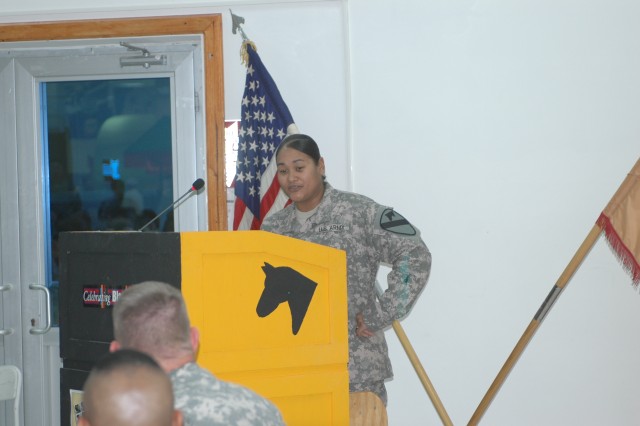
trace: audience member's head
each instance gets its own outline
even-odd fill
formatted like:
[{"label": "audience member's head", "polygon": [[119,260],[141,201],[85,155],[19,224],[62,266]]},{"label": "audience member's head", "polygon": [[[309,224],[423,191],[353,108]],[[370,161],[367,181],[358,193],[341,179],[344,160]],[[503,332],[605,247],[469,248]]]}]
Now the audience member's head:
[{"label": "audience member's head", "polygon": [[259,424],[279,426],[284,425],[281,413],[273,403],[245,387],[219,379],[195,362],[195,355],[198,345],[199,336],[196,328],[190,325],[185,302],[180,291],[166,283],[147,281],[128,287],[119,297],[113,309],[114,340],[110,347],[111,351],[131,349],[149,353],[168,375],[172,383],[175,398],[174,403],[184,416],[184,423],[191,425],[245,425]]},{"label": "audience member's head", "polygon": [[78,422],[78,426],[182,426],[182,414],[174,408],[174,401],[171,382],[168,376],[150,356],[134,350],[121,350],[109,354],[98,361],[90,373],[84,386],[83,404],[83,413]]},{"label": "audience member's head", "polygon": [[199,337],[196,329],[190,326],[186,306],[182,295],[178,289],[162,282],[147,281],[127,288],[120,296],[113,310],[113,320],[115,341],[110,345],[112,351],[124,348],[135,349],[149,354],[158,362],[165,371],[170,371],[194,360]]}]

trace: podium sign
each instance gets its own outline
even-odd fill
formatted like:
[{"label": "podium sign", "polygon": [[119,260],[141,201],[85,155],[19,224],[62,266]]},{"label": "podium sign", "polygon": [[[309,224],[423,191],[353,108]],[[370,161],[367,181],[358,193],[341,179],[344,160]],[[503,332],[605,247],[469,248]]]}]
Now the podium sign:
[{"label": "podium sign", "polygon": [[168,282],[182,291],[192,324],[201,331],[198,363],[222,379],[242,384],[273,401],[280,409],[287,425],[343,425],[349,422],[346,256],[343,251],[261,231],[158,233],[123,232],[84,232],[62,233],[60,239],[60,323],[62,368],[61,373],[61,424],[67,424],[70,416],[70,392],[81,389],[91,366],[106,352],[113,337],[111,309],[126,286],[151,280]]},{"label": "podium sign", "polygon": [[223,379],[243,384],[273,401],[281,410],[287,424],[294,425],[316,424],[331,425],[348,425],[348,353],[346,285],[346,257],[343,251],[261,231],[238,231],[234,232],[197,232],[181,234],[182,260],[182,289],[193,325],[197,326],[201,334],[201,344],[197,362]]}]

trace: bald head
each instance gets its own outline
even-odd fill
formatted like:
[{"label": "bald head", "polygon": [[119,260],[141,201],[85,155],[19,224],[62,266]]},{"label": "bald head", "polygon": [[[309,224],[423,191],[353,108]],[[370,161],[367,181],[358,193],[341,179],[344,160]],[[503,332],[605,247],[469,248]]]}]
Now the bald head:
[{"label": "bald head", "polygon": [[143,353],[131,350],[121,350],[110,354],[99,361],[91,372],[84,386],[83,407],[83,415],[78,424],[84,426],[173,426],[181,424],[181,414],[174,410],[171,382],[166,374],[151,357]]}]

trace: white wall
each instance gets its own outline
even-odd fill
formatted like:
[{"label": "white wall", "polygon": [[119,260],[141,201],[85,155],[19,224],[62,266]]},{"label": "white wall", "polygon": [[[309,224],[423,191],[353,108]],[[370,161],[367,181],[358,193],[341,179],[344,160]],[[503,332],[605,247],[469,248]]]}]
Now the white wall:
[{"label": "white wall", "polygon": [[[619,1],[412,1],[384,2],[349,0],[349,24],[351,45],[354,189],[394,206],[418,225],[434,256],[432,279],[413,312],[403,324],[453,422],[465,425],[516,343],[601,212],[640,154],[638,115],[640,111],[639,3]],[[640,299],[603,239],[596,246],[547,317],[482,420],[486,425],[632,425],[640,422],[635,396],[640,389]],[[392,350],[397,379],[389,384],[389,415],[397,425],[438,424],[439,420],[397,343]]]},{"label": "white wall", "polygon": [[[434,256],[433,273],[427,289],[403,325],[454,424],[466,424],[511,350],[639,154],[640,61],[638,57],[640,4],[617,0],[580,2],[565,0],[480,1],[420,0],[386,1],[356,0],[308,2],[194,1],[177,9],[173,0],[95,0],[88,6],[86,0],[12,0],[0,9],[0,22],[215,12],[224,12],[226,116],[236,117],[245,76],[237,55],[240,38],[231,34],[228,6],[246,19],[245,31],[257,43],[261,57],[275,79],[300,128],[321,142],[330,180],[337,187],[354,189],[397,208],[419,227]],[[635,398],[640,390],[640,338],[640,298],[603,240],[598,242],[543,323],[485,415],[482,425],[632,425],[640,422]],[[392,331],[388,333],[396,378],[388,384],[390,400],[388,408],[391,425],[441,424],[439,419]]]}]

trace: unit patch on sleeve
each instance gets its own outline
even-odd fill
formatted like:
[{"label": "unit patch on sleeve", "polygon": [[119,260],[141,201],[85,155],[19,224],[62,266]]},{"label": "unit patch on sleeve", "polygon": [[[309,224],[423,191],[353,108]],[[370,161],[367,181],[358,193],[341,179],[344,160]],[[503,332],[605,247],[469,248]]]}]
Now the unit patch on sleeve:
[{"label": "unit patch on sleeve", "polygon": [[409,221],[391,208],[380,209],[378,216],[380,229],[400,235],[413,236],[417,235],[417,231]]}]

